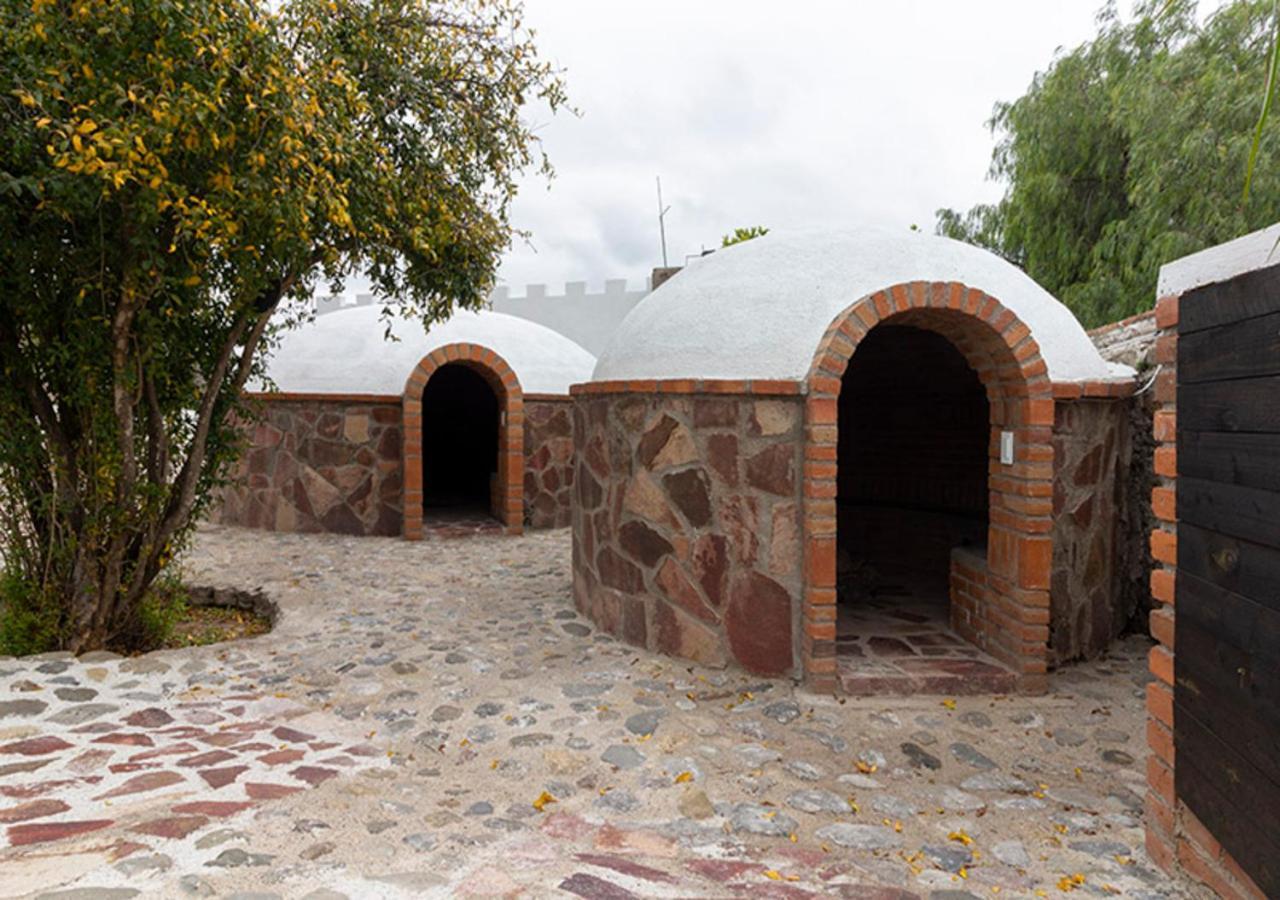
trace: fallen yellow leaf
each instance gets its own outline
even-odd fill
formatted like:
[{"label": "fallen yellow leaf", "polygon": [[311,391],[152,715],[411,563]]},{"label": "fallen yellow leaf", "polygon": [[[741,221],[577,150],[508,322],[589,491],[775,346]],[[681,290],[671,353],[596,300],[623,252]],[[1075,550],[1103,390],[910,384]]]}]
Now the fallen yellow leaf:
[{"label": "fallen yellow leaf", "polygon": [[775,870],[770,869],[763,872],[762,874],[766,877],[772,880],[781,880],[782,877],[780,873]]},{"label": "fallen yellow leaf", "polygon": [[675,783],[678,784],[686,783],[692,781],[694,777],[692,772],[688,771],[685,771],[678,774],[675,778]]},{"label": "fallen yellow leaf", "polygon": [[540,812],[544,811],[545,807],[549,804],[557,802],[556,798],[548,792],[544,790],[532,804],[535,809]]}]

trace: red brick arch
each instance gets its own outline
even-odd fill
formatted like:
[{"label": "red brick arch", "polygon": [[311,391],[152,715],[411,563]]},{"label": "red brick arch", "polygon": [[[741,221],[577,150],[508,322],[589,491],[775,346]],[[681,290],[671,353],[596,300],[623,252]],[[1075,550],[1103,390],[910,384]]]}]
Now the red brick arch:
[{"label": "red brick arch", "polygon": [[[1045,679],[1049,630],[1049,577],[1052,559],[1053,446],[1054,392],[1039,347],[1026,324],[994,298],[960,283],[910,282],[873,293],[852,304],[833,320],[817,348],[807,379],[804,485],[806,549],[801,654],[808,683],[820,690],[836,688],[836,603],[838,402],[843,375],[862,337],[884,321],[927,329],[946,337],[965,357],[987,390],[990,409],[989,518],[986,572],[964,572],[959,593],[953,571],[952,622],[961,634],[1019,672],[1026,687],[1038,687]],[[1015,462],[1010,466],[999,463],[999,438],[1003,429],[1015,432]]]},{"label": "red brick arch", "polygon": [[484,377],[497,396],[501,413],[496,494],[492,499],[492,507],[509,534],[519,534],[523,531],[524,423],[523,392],[515,373],[508,363],[492,350],[474,343],[453,343],[438,348],[423,358],[408,378],[402,397],[403,425],[404,517],[403,536],[409,540],[419,540],[423,537],[422,422],[422,396],[430,377],[438,368],[451,363],[465,365]]}]

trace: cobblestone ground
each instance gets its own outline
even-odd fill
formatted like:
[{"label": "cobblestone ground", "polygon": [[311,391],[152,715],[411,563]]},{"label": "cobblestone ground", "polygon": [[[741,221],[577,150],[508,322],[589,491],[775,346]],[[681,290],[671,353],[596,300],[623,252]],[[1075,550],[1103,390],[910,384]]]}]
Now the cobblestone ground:
[{"label": "cobblestone ground", "polygon": [[933,898],[1059,896],[1189,897],[1152,868],[1142,851],[1144,641],[1124,641],[1106,659],[1057,673],[1046,697],[862,698],[842,702],[736,672],[699,670],[628,647],[594,631],[571,607],[568,533],[408,543],[390,539],[281,535],[208,527],[185,562],[191,583],[266,590],[283,609],[274,632],[245,642],[121,659],[0,659],[0,895],[120,898],[133,896],[336,897],[488,896]]}]

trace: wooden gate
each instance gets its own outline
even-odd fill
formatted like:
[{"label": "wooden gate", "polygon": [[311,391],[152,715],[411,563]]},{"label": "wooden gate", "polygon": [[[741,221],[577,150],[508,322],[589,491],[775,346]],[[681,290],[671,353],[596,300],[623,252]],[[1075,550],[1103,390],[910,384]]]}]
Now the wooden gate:
[{"label": "wooden gate", "polygon": [[1176,793],[1268,896],[1280,896],[1280,265],[1187,292],[1180,305],[1177,363],[1177,561],[1175,685]]}]

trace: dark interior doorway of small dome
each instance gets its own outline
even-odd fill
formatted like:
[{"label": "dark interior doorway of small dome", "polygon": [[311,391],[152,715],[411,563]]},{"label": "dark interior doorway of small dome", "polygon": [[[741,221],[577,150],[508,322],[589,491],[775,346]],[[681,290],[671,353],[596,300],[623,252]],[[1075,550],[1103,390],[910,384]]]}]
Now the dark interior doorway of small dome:
[{"label": "dark interior doorway of small dome", "polygon": [[497,527],[496,508],[500,501],[496,494],[500,425],[500,402],[494,390],[480,373],[462,363],[448,363],[432,373],[422,394],[422,446],[424,523],[429,527],[443,525],[454,527]]},{"label": "dark interior doorway of small dome", "polygon": [[843,376],[839,404],[837,498],[837,666],[843,689],[850,693],[947,689],[947,678],[995,663],[955,633],[950,624],[950,574],[953,551],[985,555],[988,520],[988,476],[991,430],[986,388],[959,350],[942,334],[906,325],[881,324],[862,338]]}]

